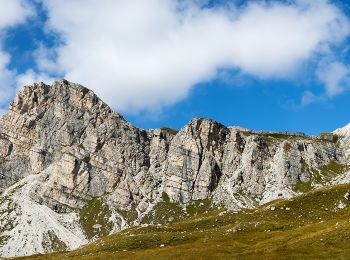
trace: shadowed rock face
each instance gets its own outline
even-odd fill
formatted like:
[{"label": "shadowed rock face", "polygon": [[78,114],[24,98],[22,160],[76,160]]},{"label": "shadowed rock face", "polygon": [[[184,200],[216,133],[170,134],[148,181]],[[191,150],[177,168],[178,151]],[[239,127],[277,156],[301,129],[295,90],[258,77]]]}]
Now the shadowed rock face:
[{"label": "shadowed rock face", "polygon": [[[24,180],[31,179],[31,188],[24,193],[31,202],[48,207],[56,213],[67,214],[86,205],[92,198],[106,195],[110,206],[116,209],[128,210],[132,207],[136,208],[140,221],[143,213],[151,210],[161,199],[164,191],[172,202],[186,203],[192,200],[211,199],[214,204],[219,204],[233,210],[245,207],[251,207],[282,197],[288,198],[298,194],[292,189],[298,182],[307,183],[312,180],[312,170],[321,168],[331,162],[346,163],[342,150],[335,142],[304,136],[272,135],[255,133],[235,127],[226,127],[210,119],[196,118],[192,120],[178,132],[167,129],[141,130],[128,123],[120,114],[114,112],[90,90],[80,85],[61,80],[50,86],[41,83],[23,87],[11,104],[8,112],[0,121],[0,190],[6,194],[11,194],[12,186],[22,180],[24,188],[28,183]],[[76,245],[83,243],[84,239],[76,241]],[[33,252],[43,252],[39,247]]]}]

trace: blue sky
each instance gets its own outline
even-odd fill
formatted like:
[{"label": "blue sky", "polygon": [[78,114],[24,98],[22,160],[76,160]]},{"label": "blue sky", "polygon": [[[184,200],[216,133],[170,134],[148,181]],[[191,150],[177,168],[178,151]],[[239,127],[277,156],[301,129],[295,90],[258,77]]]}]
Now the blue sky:
[{"label": "blue sky", "polygon": [[38,81],[50,82],[63,77],[91,88],[115,110],[122,113],[131,123],[143,128],[156,128],[162,126],[180,128],[194,117],[210,117],[226,125],[237,125],[253,129],[303,131],[309,134],[331,131],[350,122],[350,21],[350,4],[346,1],[310,1],[306,0],[274,1],[185,1],[151,0],[145,1],[79,0],[73,1],[31,0],[0,0],[0,46],[0,110],[4,111],[20,86]]}]

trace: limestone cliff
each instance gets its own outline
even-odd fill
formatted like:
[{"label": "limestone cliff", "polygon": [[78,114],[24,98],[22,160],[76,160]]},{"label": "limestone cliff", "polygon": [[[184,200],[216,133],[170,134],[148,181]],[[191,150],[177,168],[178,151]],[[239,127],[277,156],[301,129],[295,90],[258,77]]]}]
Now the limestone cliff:
[{"label": "limestone cliff", "polygon": [[[63,80],[55,82],[52,86],[41,83],[23,87],[11,104],[8,112],[0,121],[0,188],[2,195],[0,206],[0,232],[1,240],[0,253],[4,256],[25,255],[63,249],[72,249],[97,237],[133,225],[138,225],[164,197],[185,207],[191,200],[210,200],[213,206],[223,206],[231,210],[238,210],[245,207],[254,207],[278,198],[289,198],[303,191],[330,184],[347,170],[347,148],[338,142],[336,133],[312,138],[299,133],[293,134],[274,132],[256,132],[236,127],[227,127],[210,119],[196,118],[192,120],[178,132],[167,128],[148,130],[142,130],[130,124],[119,114],[114,112],[90,90],[80,85]],[[135,212],[133,218],[124,212]],[[97,216],[92,210],[101,209]],[[100,222],[93,222],[103,215]]]}]

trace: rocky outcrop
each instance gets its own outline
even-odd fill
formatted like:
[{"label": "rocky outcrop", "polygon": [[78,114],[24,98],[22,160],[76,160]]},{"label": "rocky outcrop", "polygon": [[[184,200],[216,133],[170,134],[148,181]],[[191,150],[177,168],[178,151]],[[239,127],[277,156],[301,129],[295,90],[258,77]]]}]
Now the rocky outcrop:
[{"label": "rocky outcrop", "polygon": [[185,203],[193,199],[205,199],[209,197],[212,191],[216,188],[222,173],[221,171],[222,167],[224,147],[226,141],[226,137],[229,133],[229,129],[214,121],[207,119],[193,119],[189,124],[179,131],[171,141],[166,161],[164,165],[164,190],[169,196],[172,201]]},{"label": "rocky outcrop", "polygon": [[339,146],[344,152],[345,157],[349,159],[350,157],[350,123],[345,126],[341,128],[336,129],[333,133],[337,138],[338,140]]},{"label": "rocky outcrop", "polygon": [[51,172],[46,181],[46,188],[42,191],[45,202],[52,208],[81,207],[86,199],[102,195],[107,192],[118,192],[121,198],[120,204],[126,204],[140,195],[133,178],[149,168],[149,140],[145,131],[140,130],[126,122],[119,114],[115,113],[91,91],[79,85],[61,81],[49,86],[42,83],[24,87],[18,94],[11,104],[9,112],[0,121],[0,131],[5,138],[1,150],[8,155],[3,157],[2,172],[3,177],[0,187],[7,188],[21,179],[31,174],[38,174],[50,166]]},{"label": "rocky outcrop", "polygon": [[[0,189],[8,199],[5,208],[16,206],[25,210],[18,210],[16,215],[3,211],[2,215],[3,221],[0,226],[3,238],[12,234],[7,227],[14,218],[21,222],[21,214],[27,214],[28,207],[23,206],[26,201],[39,208],[39,215],[31,214],[37,219],[57,218],[58,227],[51,223],[42,237],[49,236],[63,241],[66,248],[70,249],[88,241],[78,221],[74,220],[68,228],[65,216],[74,216],[73,219],[79,219],[78,212],[95,198],[103,196],[111,211],[108,221],[114,225],[111,232],[136,223],[140,223],[143,216],[151,211],[154,206],[166,196],[173,202],[185,204],[192,200],[210,199],[214,205],[222,205],[232,210],[238,210],[244,207],[251,207],[279,198],[289,198],[301,192],[294,188],[299,184],[308,184],[311,188],[320,185],[312,175],[333,161],[342,165],[348,163],[344,151],[333,139],[313,138],[299,133],[289,135],[283,132],[254,132],[237,127],[226,127],[213,120],[204,118],[196,118],[192,120],[178,132],[165,128],[145,131],[130,124],[119,114],[114,112],[90,90],[80,85],[63,80],[55,82],[52,86],[41,83],[23,87],[12,103],[8,112],[0,121]],[[46,240],[45,246],[37,245],[34,251],[11,253],[11,244],[21,249],[21,243],[32,243],[22,238],[21,242],[11,240],[10,244],[5,242],[0,250],[3,255],[17,255],[54,250]],[[135,211],[137,218],[132,224],[120,211]],[[67,231],[78,235],[74,243],[68,243],[63,235]]]}]

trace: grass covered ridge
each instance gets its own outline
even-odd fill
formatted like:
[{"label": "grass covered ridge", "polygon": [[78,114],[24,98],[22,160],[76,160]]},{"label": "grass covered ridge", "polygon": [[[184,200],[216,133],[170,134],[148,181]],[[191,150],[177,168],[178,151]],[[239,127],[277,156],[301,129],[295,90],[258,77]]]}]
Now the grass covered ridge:
[{"label": "grass covered ridge", "polygon": [[329,163],[318,169],[316,169],[310,170],[305,162],[303,162],[302,168],[302,172],[310,171],[309,172],[311,177],[309,181],[307,182],[303,182],[299,180],[293,188],[294,191],[301,192],[306,192],[310,191],[317,185],[326,185],[330,184],[333,179],[337,176],[344,173],[349,170],[350,170],[350,166],[349,165],[341,164],[338,162],[333,160],[329,162]]},{"label": "grass covered ridge", "polygon": [[200,259],[223,258],[246,259],[341,259],[348,258],[350,251],[350,203],[349,198],[350,184],[330,187],[312,191],[289,200],[278,200],[251,210],[246,210],[236,213],[231,213],[221,209],[206,210],[192,214],[187,218],[166,225],[158,224],[145,227],[135,227],[100,239],[75,251],[28,257],[27,259],[108,259],[114,258],[123,259]]}]

